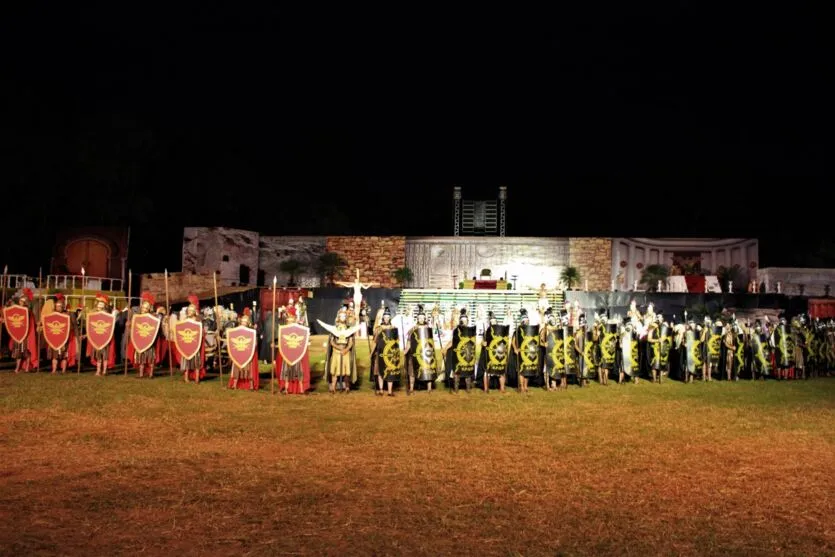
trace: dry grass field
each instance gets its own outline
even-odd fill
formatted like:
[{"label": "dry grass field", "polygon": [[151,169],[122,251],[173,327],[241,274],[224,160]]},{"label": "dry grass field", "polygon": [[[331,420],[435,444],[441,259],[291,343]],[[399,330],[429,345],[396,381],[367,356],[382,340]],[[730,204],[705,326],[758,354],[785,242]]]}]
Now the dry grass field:
[{"label": "dry grass field", "polygon": [[835,378],[785,382],[591,386],[562,393],[420,393],[411,397],[374,397],[367,383],[352,394],[328,395],[321,384],[311,396],[271,396],[268,385],[258,393],[225,391],[216,379],[195,386],[164,376],[151,380],[120,376],[15,374],[0,373],[0,420],[2,451],[0,550],[4,555],[400,555],[478,554],[483,555],[831,555],[835,550]]}]

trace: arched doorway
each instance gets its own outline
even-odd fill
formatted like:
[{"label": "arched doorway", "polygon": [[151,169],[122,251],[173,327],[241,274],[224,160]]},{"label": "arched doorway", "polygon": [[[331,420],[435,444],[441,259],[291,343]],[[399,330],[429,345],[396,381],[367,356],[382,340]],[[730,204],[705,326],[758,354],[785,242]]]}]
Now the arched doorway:
[{"label": "arched doorway", "polygon": [[82,266],[84,267],[87,276],[100,277],[108,277],[108,265],[110,257],[110,248],[104,243],[97,240],[87,238],[73,241],[67,245],[65,252],[66,260],[66,266],[70,273],[76,275],[80,275]]}]

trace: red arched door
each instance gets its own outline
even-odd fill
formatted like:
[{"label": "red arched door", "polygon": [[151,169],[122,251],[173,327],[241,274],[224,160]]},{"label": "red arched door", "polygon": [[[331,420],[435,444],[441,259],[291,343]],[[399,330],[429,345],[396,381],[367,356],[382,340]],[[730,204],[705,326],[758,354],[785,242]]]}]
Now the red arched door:
[{"label": "red arched door", "polygon": [[110,256],[110,251],[107,245],[99,241],[91,239],[82,239],[71,242],[66,249],[66,265],[70,273],[79,276],[83,265],[87,276],[98,277],[108,277],[108,263]]}]

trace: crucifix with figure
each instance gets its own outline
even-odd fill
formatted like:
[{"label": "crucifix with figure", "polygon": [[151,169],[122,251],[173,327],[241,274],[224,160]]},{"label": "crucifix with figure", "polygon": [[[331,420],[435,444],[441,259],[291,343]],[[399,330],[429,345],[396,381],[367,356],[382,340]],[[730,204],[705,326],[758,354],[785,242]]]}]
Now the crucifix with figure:
[{"label": "crucifix with figure", "polygon": [[367,289],[374,286],[378,286],[378,283],[373,283],[363,284],[360,280],[360,273],[359,269],[356,269],[356,279],[352,282],[347,282],[335,281],[335,284],[353,289],[353,296],[355,317],[356,317],[358,323],[360,316],[360,307],[362,299],[361,289]]}]

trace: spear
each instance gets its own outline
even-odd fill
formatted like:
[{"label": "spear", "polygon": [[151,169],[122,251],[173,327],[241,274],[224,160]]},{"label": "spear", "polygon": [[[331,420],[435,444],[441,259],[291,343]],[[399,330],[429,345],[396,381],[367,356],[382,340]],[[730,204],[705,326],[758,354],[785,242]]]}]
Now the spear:
[{"label": "spear", "polygon": [[175,336],[175,331],[171,327],[172,325],[170,317],[169,292],[168,283],[168,273],[166,268],[165,270],[164,276],[165,286],[166,308],[166,318],[169,324],[168,340],[168,356],[170,377],[173,377],[173,366],[172,357],[173,359],[172,350],[174,349],[174,345],[171,339]]},{"label": "spear", "polygon": [[[3,270],[2,281],[2,304],[0,304],[0,308],[5,308],[6,296],[6,279],[8,272],[8,267],[9,266],[5,265]],[[2,339],[2,332],[3,328],[0,326],[0,339]]]},{"label": "spear", "polygon": [[[81,270],[82,277],[81,300],[81,313],[78,317],[83,318],[86,314],[85,300],[84,296],[86,275],[85,269],[82,265]],[[82,348],[83,334],[78,334],[77,360],[78,358],[77,367],[77,374],[80,374],[83,354]],[[82,327],[82,323],[78,323],[79,329],[79,333],[81,333]]]},{"label": "spear", "polygon": [[274,396],[275,393],[275,359],[276,341],[275,343],[276,336],[275,332],[276,300],[276,294],[277,276],[274,276],[273,287],[272,308],[271,345],[272,356],[271,375],[271,391]]},{"label": "spear", "polygon": [[[42,290],[42,267],[39,268],[38,289],[39,293],[38,300],[38,306],[37,323],[41,324],[42,312],[44,301],[41,290]],[[41,344],[41,338],[42,334],[41,331],[38,331],[36,326],[37,355],[38,367],[35,371],[39,371],[40,364]]]},{"label": "spear", "polygon": [[217,356],[220,375],[220,382],[222,388],[223,386],[223,376],[222,353],[222,342],[220,336],[220,321],[217,288],[217,271],[213,271],[214,298],[215,302],[215,313],[216,317],[218,338],[217,343]]},{"label": "spear", "polygon": [[[127,330],[129,334],[131,328],[132,314],[131,300],[132,284],[132,274],[129,268],[128,273],[128,282],[127,301],[128,307]],[[127,344],[125,345],[124,366],[124,375],[127,376],[128,371]],[[129,336],[126,342],[130,342]]]}]

